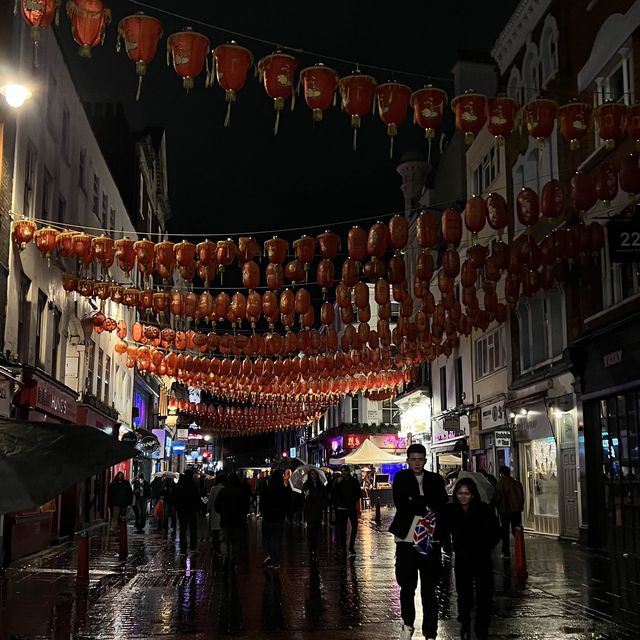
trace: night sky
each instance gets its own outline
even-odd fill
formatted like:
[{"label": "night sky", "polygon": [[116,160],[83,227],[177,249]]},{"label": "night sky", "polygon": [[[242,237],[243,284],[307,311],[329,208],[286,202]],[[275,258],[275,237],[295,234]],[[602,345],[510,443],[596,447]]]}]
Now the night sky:
[{"label": "night sky", "polygon": [[[381,83],[392,79],[408,84],[414,91],[430,82],[452,94],[451,71],[459,50],[489,50],[518,2],[511,0],[489,3],[465,2],[293,2],[202,2],[150,0],[150,5],[187,16],[189,20],[161,13],[127,0],[107,2],[114,14],[103,46],[93,50],[93,59],[80,59],[71,35],[68,18],[62,14],[58,34],[82,99],[94,102],[122,102],[132,129],[159,125],[167,130],[170,190],[173,218],[168,226],[174,234],[199,233],[215,236],[318,224],[321,228],[333,222],[388,215],[403,208],[400,180],[395,168],[403,151],[426,149],[422,131],[407,118],[397,137],[394,160],[389,160],[387,131],[377,114],[363,119],[357,152],[352,151],[349,117],[338,106],[327,111],[323,122],[314,126],[310,111],[300,94],[293,114],[288,105],[282,116],[279,136],[273,137],[274,106],[257,79],[251,75],[233,107],[231,128],[223,128],[226,106],[222,87],[204,88],[204,73],[188,95],[183,89],[181,79],[166,63],[166,36],[189,25],[210,38],[213,47],[233,39],[252,51],[256,62],[276,48],[198,24],[197,20],[292,47],[359,62],[361,71],[374,76]],[[136,81],[135,66],[124,53],[115,51],[118,20],[141,9],[163,21],[164,35],[144,81],[140,102],[135,102]],[[341,76],[351,74],[355,65],[298,53],[298,70],[321,62],[336,69]],[[367,64],[412,74],[371,69]]]}]

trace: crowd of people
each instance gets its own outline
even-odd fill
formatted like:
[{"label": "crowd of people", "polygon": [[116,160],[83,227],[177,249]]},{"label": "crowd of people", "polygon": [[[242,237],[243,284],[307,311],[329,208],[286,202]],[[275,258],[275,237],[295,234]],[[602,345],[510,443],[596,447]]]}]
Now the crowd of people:
[{"label": "crowd of people", "polygon": [[[312,467],[305,469],[295,488],[291,470],[274,469],[249,478],[234,472],[206,477],[189,468],[176,481],[172,475],[147,482],[141,474],[130,483],[119,472],[109,487],[110,526],[113,533],[125,519],[128,507],[134,505],[136,530],[145,530],[149,500],[159,529],[178,534],[179,553],[197,553],[199,537],[199,520],[206,516],[207,527],[200,530],[211,543],[216,557],[222,561],[225,570],[233,570],[246,539],[248,517],[252,515],[261,520],[262,546],[265,553],[263,566],[276,571],[280,569],[285,523],[305,525],[310,562],[317,562],[322,526],[328,524],[334,528],[335,549],[342,558],[355,557],[359,517],[364,495],[362,484],[345,464],[332,476]],[[521,524],[524,495],[521,483],[512,478],[509,467],[501,467],[499,481],[475,472],[460,472],[449,496],[442,476],[425,470],[426,450],[421,444],[412,444],[407,451],[407,468],[396,473],[392,488],[396,511],[389,529],[396,541],[395,575],[399,586],[402,621],[401,640],[409,640],[414,634],[415,594],[419,580],[423,612],[422,632],[426,639],[435,639],[438,625],[437,586],[442,575],[443,554],[453,558],[462,640],[470,639],[472,615],[475,608],[474,630],[477,640],[487,639],[492,615],[493,583],[492,550],[502,539],[502,556],[510,557],[510,537]]]}]

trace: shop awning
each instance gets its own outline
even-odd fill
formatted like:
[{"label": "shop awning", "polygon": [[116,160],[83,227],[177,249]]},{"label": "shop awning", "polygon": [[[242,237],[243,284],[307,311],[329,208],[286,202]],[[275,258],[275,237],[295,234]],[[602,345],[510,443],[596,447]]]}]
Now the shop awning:
[{"label": "shop awning", "polygon": [[432,443],[430,448],[432,452],[438,453],[460,451],[466,449],[466,443],[467,435],[462,435],[460,436],[443,441]]},{"label": "shop awning", "polygon": [[391,454],[381,449],[367,439],[355,451],[348,455],[341,458],[333,458],[328,462],[332,465],[351,464],[388,464],[392,463],[399,464],[406,463],[406,457]]}]

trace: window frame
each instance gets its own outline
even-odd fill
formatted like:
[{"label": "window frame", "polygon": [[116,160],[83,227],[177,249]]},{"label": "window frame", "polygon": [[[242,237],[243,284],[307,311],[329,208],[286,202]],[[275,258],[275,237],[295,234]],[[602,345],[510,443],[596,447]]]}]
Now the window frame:
[{"label": "window frame", "polygon": [[393,404],[393,398],[389,398],[381,402],[382,423],[390,425],[400,425],[400,411],[398,407]]},{"label": "window frame", "polygon": [[35,190],[36,186],[37,164],[38,164],[37,151],[34,145],[28,140],[26,146],[24,166],[23,197],[23,209],[22,214],[26,217],[31,217],[33,213]]},{"label": "window frame", "polygon": [[447,400],[446,364],[440,367],[439,377],[440,387],[439,389],[440,393],[440,411],[442,412],[447,410],[448,403]]},{"label": "window frame", "polygon": [[23,272],[20,277],[19,295],[18,334],[17,346],[19,359],[24,363],[29,363],[29,356],[31,321],[31,304],[30,297],[31,281]]},{"label": "window frame", "polygon": [[[474,348],[475,365],[474,369],[475,381],[482,380],[501,371],[507,366],[506,357],[506,347],[503,327],[499,327],[494,330],[486,333],[481,336],[475,341]],[[491,358],[496,365],[492,369],[489,365]]]}]

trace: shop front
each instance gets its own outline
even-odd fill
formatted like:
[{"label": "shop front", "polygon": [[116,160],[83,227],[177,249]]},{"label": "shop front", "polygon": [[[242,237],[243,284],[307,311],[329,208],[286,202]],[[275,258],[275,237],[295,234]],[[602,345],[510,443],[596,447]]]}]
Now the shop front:
[{"label": "shop front", "polygon": [[586,360],[582,383],[582,400],[584,424],[584,445],[579,453],[584,456],[582,489],[586,488],[586,505],[581,532],[581,541],[588,545],[635,556],[640,555],[640,318],[637,314],[623,322],[581,339],[579,345],[585,349]]},{"label": "shop front", "polygon": [[512,456],[511,452],[512,438],[511,427],[508,422],[504,398],[497,401],[482,405],[470,417],[470,447],[473,460],[473,468],[477,471],[483,470],[497,478],[501,466],[512,466]]}]

